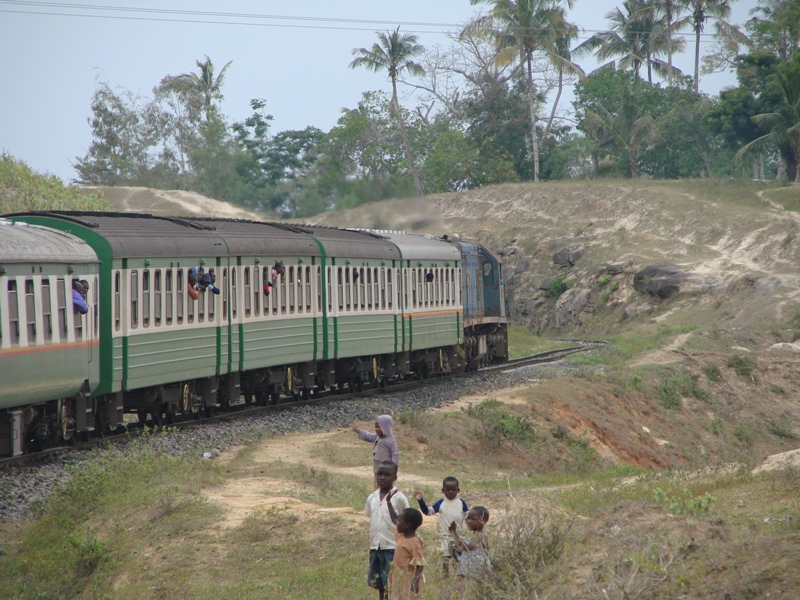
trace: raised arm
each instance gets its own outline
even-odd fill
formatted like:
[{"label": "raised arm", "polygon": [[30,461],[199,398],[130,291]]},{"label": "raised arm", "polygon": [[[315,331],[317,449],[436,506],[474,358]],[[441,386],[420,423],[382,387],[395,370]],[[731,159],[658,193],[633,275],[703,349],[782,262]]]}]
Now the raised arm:
[{"label": "raised arm", "polygon": [[389,514],[393,524],[397,525],[398,516],[393,505],[391,501],[392,497],[399,491],[395,488],[388,493],[385,498],[387,505]]}]

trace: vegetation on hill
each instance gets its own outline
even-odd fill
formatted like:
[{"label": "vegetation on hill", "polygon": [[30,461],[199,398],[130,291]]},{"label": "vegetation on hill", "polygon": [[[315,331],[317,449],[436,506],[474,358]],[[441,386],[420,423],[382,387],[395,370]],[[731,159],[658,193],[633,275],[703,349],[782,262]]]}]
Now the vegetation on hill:
[{"label": "vegetation on hill", "polygon": [[[345,108],[337,124],[326,133],[312,126],[273,134],[265,98],[251,99],[252,116],[231,124],[222,112],[224,77],[235,65],[228,63],[218,70],[209,57],[196,61],[197,71],[164,77],[148,99],[100,82],[91,103],[92,145],[75,165],[82,183],[187,190],[281,216],[304,216],[387,198],[470,190],[490,184],[609,177],[692,178],[747,177],[799,181],[800,38],[797,34],[797,8],[794,0],[761,0],[741,28],[730,22],[730,1],[629,0],[607,14],[608,28],[579,43],[578,28],[566,18],[567,2],[471,0],[487,9],[453,35],[450,47],[424,49],[414,35],[388,31],[370,48],[355,48],[352,66],[363,66],[388,75],[392,94],[366,90],[356,106]],[[702,71],[736,70],[738,85],[715,96],[698,93]],[[695,66],[691,76],[674,68],[673,56],[694,46]],[[559,105],[566,82],[576,84],[572,108]],[[580,64],[588,54],[607,64],[588,75]],[[700,34],[713,35],[717,43],[701,58]],[[402,107],[397,101],[397,84],[406,85],[409,99]]]},{"label": "vegetation on hill", "polygon": [[23,211],[38,210],[108,210],[108,205],[101,194],[96,192],[88,192],[76,186],[65,186],[61,180],[55,176],[38,174],[31,170],[24,162],[16,160],[8,154],[3,154],[0,158],[0,214]]}]

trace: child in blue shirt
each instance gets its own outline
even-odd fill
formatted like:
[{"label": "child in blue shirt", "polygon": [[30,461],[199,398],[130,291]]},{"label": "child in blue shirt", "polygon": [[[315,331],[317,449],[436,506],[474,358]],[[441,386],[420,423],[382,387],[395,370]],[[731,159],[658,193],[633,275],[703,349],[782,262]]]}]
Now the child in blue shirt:
[{"label": "child in blue shirt", "polygon": [[425,515],[439,514],[441,545],[440,549],[443,557],[443,569],[446,577],[448,574],[450,561],[455,559],[454,547],[455,541],[450,532],[451,524],[455,523],[456,527],[462,526],[469,509],[465,501],[457,497],[460,491],[458,479],[451,476],[444,479],[442,490],[444,498],[437,500],[431,507],[427,506],[420,491],[415,491],[415,497],[419,504],[421,512]]}]

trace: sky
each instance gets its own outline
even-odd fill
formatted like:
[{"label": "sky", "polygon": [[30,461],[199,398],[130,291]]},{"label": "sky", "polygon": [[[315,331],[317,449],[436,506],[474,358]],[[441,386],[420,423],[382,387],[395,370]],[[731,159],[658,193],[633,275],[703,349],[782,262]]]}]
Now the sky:
[{"label": "sky", "polygon": [[[26,163],[37,172],[54,174],[67,183],[77,176],[72,164],[86,153],[91,143],[90,102],[99,81],[105,81],[114,89],[151,97],[153,88],[165,76],[198,71],[194,62],[208,56],[219,69],[232,60],[225,79],[221,109],[228,121],[242,121],[253,112],[248,104],[252,98],[266,98],[266,111],[274,116],[271,133],[314,126],[328,132],[336,123],[343,109],[355,107],[365,90],[391,90],[385,76],[362,69],[349,69],[354,47],[370,47],[377,40],[375,32],[393,30],[400,24],[402,33],[416,33],[422,46],[450,45],[444,33],[455,30],[487,5],[472,6],[468,0],[105,0],[60,1],[0,0],[0,54],[3,66],[0,81],[0,150]],[[604,15],[622,3],[614,0],[575,0],[568,17],[583,30],[582,39],[608,27]],[[709,75],[701,79],[701,91],[713,94],[736,83],[733,73]],[[731,22],[744,24],[758,0],[734,0]],[[692,51],[675,58],[675,64],[689,75],[693,71]],[[703,37],[704,49],[712,43],[711,35]],[[594,65],[580,61],[587,72]],[[687,48],[693,48],[693,39],[687,38]]]}]

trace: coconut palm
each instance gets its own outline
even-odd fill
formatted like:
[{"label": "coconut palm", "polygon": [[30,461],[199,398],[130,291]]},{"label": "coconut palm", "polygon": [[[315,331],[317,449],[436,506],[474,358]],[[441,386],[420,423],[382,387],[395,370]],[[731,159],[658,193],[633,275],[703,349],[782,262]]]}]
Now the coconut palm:
[{"label": "coconut palm", "polygon": [[582,74],[580,68],[567,57],[568,53],[559,47],[559,40],[572,39],[571,31],[577,29],[566,20],[565,6],[571,9],[575,0],[469,0],[472,5],[484,2],[491,4],[492,8],[484,23],[502,51],[498,55],[498,61],[508,64],[518,60],[527,88],[530,118],[531,149],[534,166],[534,181],[538,181],[539,167],[538,137],[536,131],[536,124],[539,107],[536,87],[533,77],[533,66],[534,54],[543,53],[552,64],[569,71]]},{"label": "coconut palm", "polygon": [[[667,75],[668,83],[671,84],[672,79],[674,72],[672,59],[676,48],[673,44],[673,38],[672,36],[675,31],[675,19],[679,17],[685,9],[684,7],[679,5],[677,0],[652,0],[651,5],[653,10],[662,15],[666,26],[668,67]],[[679,43],[683,42],[682,38]]]},{"label": "coconut palm", "polygon": [[731,16],[731,2],[737,0],[677,0],[676,5],[685,9],[691,14],[675,22],[675,27],[678,28],[689,25],[695,34],[694,91],[699,92],[700,40],[707,21],[713,20],[717,36],[747,41],[737,27],[725,20]]},{"label": "coconut palm", "polygon": [[672,31],[667,25],[665,16],[656,11],[652,2],[645,0],[626,0],[621,7],[608,12],[606,16],[612,26],[610,30],[596,34],[576,48],[576,54],[580,55],[595,51],[598,58],[602,60],[618,57],[618,67],[625,69],[632,69],[637,79],[640,79],[640,70],[643,65],[647,66],[648,82],[652,84],[653,70],[659,75],[669,79],[680,71],[657,57],[683,49],[684,40],[671,37]]},{"label": "coconut palm", "polygon": [[421,55],[424,51],[424,47],[417,43],[417,36],[412,34],[399,34],[399,26],[394,32],[378,33],[379,43],[374,43],[371,49],[363,48],[354,48],[352,54],[357,57],[349,64],[350,68],[364,67],[374,72],[387,72],[392,85],[391,111],[398,122],[404,145],[406,157],[413,180],[416,192],[420,197],[425,193],[414,161],[398,99],[397,88],[397,81],[400,74],[406,72],[414,76],[424,75],[424,68],[412,60],[415,56]]},{"label": "coconut palm", "polygon": [[215,109],[214,102],[223,99],[221,91],[226,72],[233,61],[228,61],[215,78],[215,68],[210,58],[206,55],[204,61],[195,61],[200,73],[186,73],[171,78],[183,92],[195,97],[201,102],[203,112],[207,122],[211,120]]},{"label": "coconut palm", "polygon": [[762,151],[770,147],[777,147],[785,163],[788,180],[800,183],[800,67],[787,68],[787,72],[778,72],[771,76],[771,83],[779,98],[779,102],[774,111],[756,115],[751,119],[759,128],[767,133],[751,142],[740,149],[735,157],[739,158],[748,153]]}]

